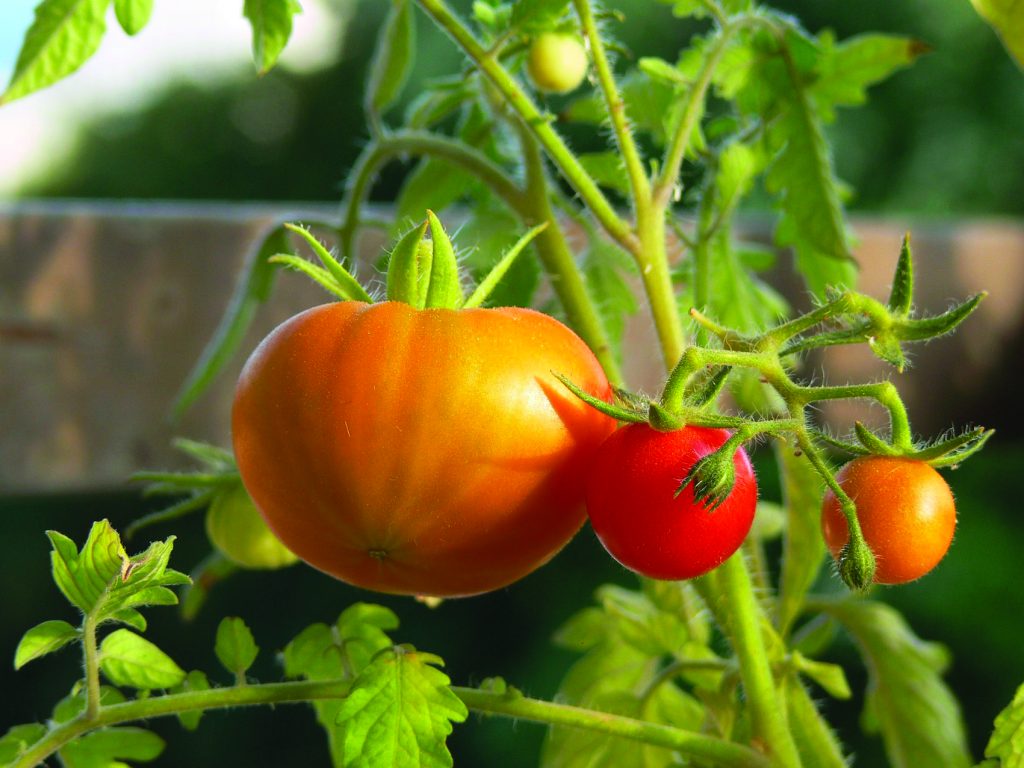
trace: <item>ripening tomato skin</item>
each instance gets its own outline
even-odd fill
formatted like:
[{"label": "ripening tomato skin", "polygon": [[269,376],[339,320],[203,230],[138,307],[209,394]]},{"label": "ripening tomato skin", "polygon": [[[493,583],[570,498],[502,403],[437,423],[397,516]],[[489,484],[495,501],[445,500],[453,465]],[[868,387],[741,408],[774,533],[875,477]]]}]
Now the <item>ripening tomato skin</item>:
[{"label": "ripening tomato skin", "polygon": [[[949,486],[936,470],[922,461],[893,457],[868,456],[855,459],[844,466],[835,477],[856,505],[857,515],[865,540],[876,558],[875,582],[883,584],[901,584],[920,578],[936,566],[948,550],[953,538],[956,522],[955,502]],[[835,495],[830,489],[824,496],[822,511],[822,531],[832,556],[837,558],[850,537],[847,524]]]},{"label": "ripening tomato skin", "polygon": [[610,386],[596,358],[577,336],[556,320],[528,309],[418,310],[398,302],[372,304],[345,302],[315,307],[288,320],[269,335],[248,360],[238,385],[232,415],[234,450],[243,481],[273,531],[294,553],[315,567],[351,584],[383,592],[445,596],[469,595],[497,589],[519,579],[549,560],[582,526],[585,472],[597,447],[614,428],[614,421],[577,399],[551,373],[560,372],[597,397],[610,399]]},{"label": "ripening tomato skin", "polygon": [[757,502],[757,482],[750,461],[742,447],[734,455],[735,485],[728,498],[713,512],[707,511],[704,504],[695,502],[692,482],[677,497],[673,496],[683,478],[699,459],[717,450],[731,435],[725,430],[688,426],[673,432],[658,432],[646,424],[631,424],[618,430],[603,444],[594,461],[587,485],[587,511],[595,532],[609,553],[625,567],[652,578],[671,580],[689,579],[704,574],[721,564],[738,549],[752,526]]}]

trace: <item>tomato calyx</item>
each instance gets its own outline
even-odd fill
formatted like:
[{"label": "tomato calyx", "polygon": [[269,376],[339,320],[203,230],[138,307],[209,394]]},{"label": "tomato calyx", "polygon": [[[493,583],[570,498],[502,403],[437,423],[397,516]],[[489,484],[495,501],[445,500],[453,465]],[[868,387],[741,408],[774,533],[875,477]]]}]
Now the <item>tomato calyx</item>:
[{"label": "tomato calyx", "polygon": [[934,468],[956,467],[962,462],[979,452],[994,434],[994,430],[978,427],[969,429],[960,434],[948,438],[914,444],[909,447],[901,448],[885,440],[870,430],[860,422],[856,422],[854,430],[857,443],[835,437],[823,431],[815,431],[815,437],[821,442],[840,451],[857,456],[883,456],[909,459],[923,462]]},{"label": "tomato calyx", "polygon": [[852,538],[841,550],[837,563],[838,572],[841,579],[848,588],[854,591],[863,591],[867,589],[873,584],[876,570],[876,559],[861,535]]},{"label": "tomato calyx", "polygon": [[[456,251],[441,222],[432,211],[428,211],[426,220],[410,230],[398,240],[390,254],[386,279],[386,300],[404,302],[416,308],[470,309],[482,306],[518,257],[535,237],[547,227],[546,222],[528,231],[505,253],[469,296],[465,295],[461,282]],[[374,299],[359,282],[319,241],[307,228],[294,224],[284,224],[286,229],[302,238],[318,258],[320,267],[297,255],[280,253],[270,257],[269,261],[303,273],[338,299],[374,303]]]}]

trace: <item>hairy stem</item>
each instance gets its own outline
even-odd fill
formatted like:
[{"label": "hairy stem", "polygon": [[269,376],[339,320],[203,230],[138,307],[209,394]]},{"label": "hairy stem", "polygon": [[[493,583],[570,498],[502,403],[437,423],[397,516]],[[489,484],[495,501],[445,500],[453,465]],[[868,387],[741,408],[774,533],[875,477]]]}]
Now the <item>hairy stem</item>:
[{"label": "hairy stem", "polygon": [[[54,728],[19,756],[11,768],[30,768],[39,764],[71,741],[96,728],[188,712],[231,707],[293,703],[344,698],[350,690],[351,680],[324,680],[246,685],[164,695],[105,706],[92,721],[84,715]],[[717,765],[739,768],[767,768],[768,763],[761,755],[746,747],[702,734],[592,710],[537,700],[513,694],[492,692],[462,687],[452,687],[469,708],[481,713],[500,715],[542,723],[577,727],[623,737],[714,761]]]},{"label": "hairy stem", "polygon": [[628,251],[636,255],[641,247],[630,225],[619,216],[611,204],[560,136],[551,126],[549,117],[543,114],[518,83],[492,54],[487,51],[471,32],[455,15],[444,0],[418,0],[420,5],[469,57],[505,98],[509,105],[529,128],[566,180],[573,188],[609,235]]},{"label": "hairy stem", "polygon": [[727,605],[726,629],[739,662],[740,674],[751,715],[754,736],[765,744],[771,756],[772,765],[798,768],[801,764],[792,736],[787,727],[780,697],[776,688],[761,629],[761,614],[753,592],[752,583],[743,552],[738,551],[718,569],[718,586]]},{"label": "hairy stem", "polygon": [[628,123],[625,103],[615,81],[606,53],[605,47],[595,20],[590,0],[572,0],[584,33],[588,42],[597,78],[607,109],[616,141],[625,166],[634,204],[637,208],[649,204],[650,186],[637,145]]},{"label": "hairy stem", "polygon": [[509,180],[507,172],[481,152],[453,138],[421,130],[402,130],[387,135],[369,145],[351,171],[339,233],[342,254],[351,259],[354,254],[355,237],[359,228],[361,208],[369,191],[370,184],[381,166],[395,157],[406,155],[435,157],[444,159],[476,176],[513,210],[522,215],[527,201],[523,191]]},{"label": "hairy stem", "polygon": [[91,614],[87,614],[83,622],[82,635],[86,689],[86,706],[84,714],[85,721],[95,721],[100,713],[100,702],[99,657],[97,645],[96,629],[97,627],[95,619]]}]

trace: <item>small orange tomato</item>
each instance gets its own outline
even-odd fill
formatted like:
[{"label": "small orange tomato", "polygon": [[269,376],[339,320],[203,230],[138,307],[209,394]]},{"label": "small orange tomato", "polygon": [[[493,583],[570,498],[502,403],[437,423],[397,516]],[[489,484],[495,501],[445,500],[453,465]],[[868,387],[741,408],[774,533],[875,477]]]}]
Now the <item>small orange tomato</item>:
[{"label": "small orange tomato", "polygon": [[[949,486],[936,470],[922,461],[893,457],[867,456],[853,460],[843,467],[836,477],[843,489],[856,504],[857,516],[866,541],[876,559],[875,582],[885,584],[899,584],[915,580],[932,570],[944,556],[952,542],[956,521],[955,502]],[[827,491],[822,506],[822,527],[825,540],[833,556],[838,558],[849,537],[847,524],[834,493]]]}]

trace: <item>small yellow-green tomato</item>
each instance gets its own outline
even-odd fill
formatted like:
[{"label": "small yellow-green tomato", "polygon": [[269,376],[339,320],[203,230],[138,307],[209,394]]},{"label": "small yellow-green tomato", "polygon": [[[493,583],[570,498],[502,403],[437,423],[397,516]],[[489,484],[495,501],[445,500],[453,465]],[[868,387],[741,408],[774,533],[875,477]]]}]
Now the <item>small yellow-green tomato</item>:
[{"label": "small yellow-green tomato", "polygon": [[267,525],[243,485],[239,483],[217,494],[207,512],[206,527],[209,539],[218,550],[231,561],[245,569],[276,569],[293,564],[299,559],[279,541]]},{"label": "small yellow-green tomato", "polygon": [[570,34],[551,32],[546,32],[534,38],[529,50],[527,69],[530,79],[538,90],[545,92],[564,94],[575,90],[584,80],[588,67],[587,53],[578,37]]}]

